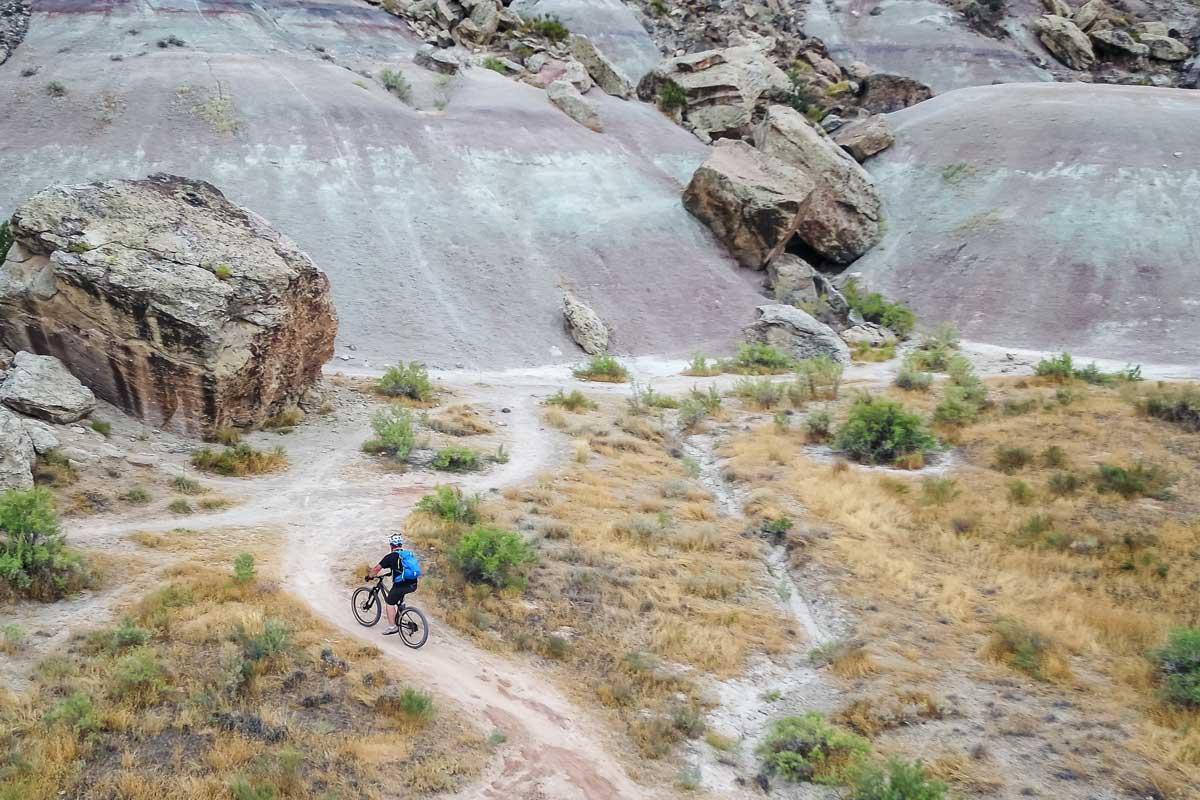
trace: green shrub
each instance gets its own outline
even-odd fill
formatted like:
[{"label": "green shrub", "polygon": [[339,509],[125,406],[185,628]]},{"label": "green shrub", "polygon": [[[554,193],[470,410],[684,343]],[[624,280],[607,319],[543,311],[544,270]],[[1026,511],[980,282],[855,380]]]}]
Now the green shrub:
[{"label": "green shrub", "polygon": [[265,783],[259,784],[253,783],[242,777],[237,777],[230,785],[230,790],[233,800],[276,800],[277,795],[274,787]]},{"label": "green shrub", "polygon": [[281,446],[266,452],[257,450],[244,443],[226,448],[218,453],[208,448],[201,448],[193,452],[191,462],[194,467],[203,471],[214,472],[221,475],[238,477],[270,473],[286,468],[289,462],[286,453]]},{"label": "green shrub", "polygon": [[685,430],[692,430],[704,420],[711,416],[722,408],[722,399],[715,386],[710,386],[708,390],[702,391],[698,387],[694,387],[680,404],[679,419],[681,427]]},{"label": "green shrub", "polygon": [[572,412],[576,412],[580,410],[588,410],[597,408],[597,404],[588,398],[581,392],[577,389],[565,394],[561,388],[554,394],[547,398],[543,403],[547,405],[562,407]]},{"label": "green shrub", "polygon": [[1127,468],[1102,463],[1098,468],[1094,478],[1097,490],[1102,493],[1113,492],[1127,499],[1142,496],[1166,501],[1172,497],[1170,487],[1175,480],[1161,465],[1139,461],[1133,467]]},{"label": "green shrub", "polygon": [[242,584],[247,583],[255,577],[256,572],[254,557],[249,553],[241,553],[234,559],[234,578],[237,583]]},{"label": "green shrub", "polygon": [[995,457],[992,468],[1007,474],[1013,474],[1033,462],[1033,456],[1028,449],[1020,447],[998,446],[995,452]]},{"label": "green shrub", "polygon": [[756,752],[761,759],[764,773],[778,775],[788,781],[832,784],[842,783],[858,766],[869,750],[869,744],[860,737],[832,726],[818,712],[809,712],[801,716],[785,717],[774,722]]},{"label": "green shrub", "polygon": [[1082,489],[1084,482],[1078,475],[1070,472],[1056,472],[1050,476],[1047,485],[1048,492],[1052,495],[1058,497],[1073,495]]},{"label": "green shrub", "polygon": [[524,31],[542,36],[553,42],[559,42],[566,41],[570,34],[569,30],[556,16],[536,16],[526,21],[523,27]]},{"label": "green shrub", "polygon": [[659,409],[677,409],[680,405],[680,401],[673,397],[657,393],[652,387],[648,387],[645,391],[641,393],[640,402],[646,406]]},{"label": "green shrub", "polygon": [[907,411],[898,402],[863,394],[851,406],[847,420],[837,432],[836,447],[858,462],[872,464],[890,464],[902,457],[914,454],[924,454],[937,449],[937,441],[928,431],[924,422],[919,416]]},{"label": "green shrub", "polygon": [[658,101],[659,108],[666,112],[670,112],[676,109],[684,109],[687,105],[687,94],[685,90],[673,81],[668,81],[664,83],[659,92]]},{"label": "green shrub", "polygon": [[396,461],[402,462],[408,459],[416,440],[412,416],[408,410],[394,406],[387,409],[378,411],[372,418],[372,427],[376,437],[363,444],[362,448],[365,452],[386,454]]},{"label": "green shrub", "polygon": [[1050,644],[1042,635],[1013,620],[1006,619],[996,623],[992,636],[987,645],[988,652],[995,658],[1037,679],[1044,679],[1043,672]]},{"label": "green shrub", "polygon": [[532,547],[516,533],[486,526],[480,526],[474,528],[463,536],[451,552],[451,559],[469,581],[488,584],[500,588],[523,583],[522,571],[525,566],[536,561],[536,555]]},{"label": "green shrub", "polygon": [[807,436],[811,441],[818,442],[826,441],[831,437],[833,421],[830,413],[825,410],[818,410],[808,414],[805,420],[805,428]]},{"label": "green shrub", "polygon": [[[843,365],[828,356],[823,355],[810,359],[802,360],[795,365],[797,376],[797,389],[809,399],[816,399],[823,396],[832,399],[837,399],[844,370]],[[799,398],[793,393],[793,402]]]},{"label": "green shrub", "polygon": [[944,505],[955,499],[960,494],[955,479],[935,477],[930,476],[922,479],[922,502],[928,505]]},{"label": "green shrub", "polygon": [[485,69],[489,69],[502,75],[507,75],[508,69],[502,60],[493,56],[488,56],[483,60],[482,65]]},{"label": "green shrub", "polygon": [[429,693],[408,687],[401,691],[399,698],[399,707],[403,714],[413,720],[427,720],[433,717],[435,710],[433,696]]},{"label": "green shrub", "polygon": [[113,684],[113,692],[116,698],[131,701],[138,704],[147,704],[153,701],[164,687],[164,672],[153,651],[147,648],[139,648],[122,657],[115,665],[112,676]]},{"label": "green shrub", "polygon": [[102,637],[105,648],[111,652],[115,652],[144,645],[149,640],[150,632],[136,625],[132,619],[124,617],[116,628]]},{"label": "green shrub", "polygon": [[789,106],[799,112],[806,115],[815,111],[820,111],[817,94],[813,90],[804,72],[793,66],[787,73],[790,86],[784,102]]},{"label": "green shrub", "polygon": [[1019,399],[1013,398],[1009,398],[1004,400],[1002,407],[1003,413],[1007,416],[1018,416],[1026,414],[1034,410],[1037,404],[1036,399],[1032,398]]},{"label": "green shrub", "polygon": [[1061,380],[1068,380],[1074,377],[1074,369],[1072,356],[1065,352],[1060,355],[1040,360],[1035,368],[1035,375],[1045,377]]},{"label": "green shrub", "polygon": [[958,332],[953,325],[943,324],[932,332],[924,334],[916,349],[910,355],[913,367],[920,370],[934,372],[943,372],[947,370],[950,359],[959,348],[960,344]]},{"label": "green shrub", "polygon": [[1030,505],[1035,498],[1035,492],[1028,484],[1020,480],[1013,480],[1008,483],[1008,495],[1010,502],[1019,505]]},{"label": "green shrub", "polygon": [[292,645],[291,632],[280,620],[268,619],[264,620],[262,632],[254,634],[249,634],[243,629],[238,631],[238,636],[242,649],[242,654],[245,660],[252,663],[268,661],[281,655],[290,650]]},{"label": "green shrub", "polygon": [[475,471],[483,466],[480,454],[476,451],[469,448],[458,446],[452,446],[441,449],[435,454],[432,465],[435,469],[454,472]]},{"label": "green shrub", "polygon": [[189,501],[183,498],[177,498],[168,505],[167,510],[178,515],[188,515],[195,512]]},{"label": "green shrub", "polygon": [[1152,653],[1152,658],[1157,666],[1163,697],[1169,702],[1191,708],[1200,708],[1200,628],[1180,627],[1170,632],[1167,643],[1164,647]]},{"label": "green shrub", "polygon": [[1075,367],[1071,354],[1064,352],[1056,356],[1040,360],[1035,368],[1035,375],[1061,381],[1076,379],[1092,384],[1104,385],[1122,381],[1134,382],[1142,380],[1140,366],[1129,366],[1119,372],[1111,373],[1102,372],[1094,362],[1086,367],[1081,368]]},{"label": "green shrub", "polygon": [[723,364],[725,371],[740,374],[758,375],[786,373],[796,368],[796,361],[767,343],[745,343],[740,345],[737,353],[734,357]]},{"label": "green shrub", "polygon": [[924,392],[929,390],[933,382],[933,375],[929,372],[922,371],[917,367],[916,362],[910,355],[902,364],[894,381],[894,385],[903,390]]},{"label": "green shrub", "polygon": [[760,409],[771,409],[781,402],[785,393],[785,387],[781,384],[773,382],[767,377],[755,379],[749,378],[740,379],[733,388],[733,395]]},{"label": "green shrub", "polygon": [[91,429],[107,438],[111,436],[112,426],[110,422],[93,419],[90,424]]},{"label": "green shrub", "polygon": [[90,696],[81,691],[76,691],[65,698],[56,703],[46,715],[46,722],[50,724],[62,724],[78,735],[85,735],[93,733],[99,730],[101,726],[100,720],[96,714]]},{"label": "green shrub", "polygon": [[213,269],[213,275],[222,281],[229,280],[233,275],[231,267],[226,264],[217,264]]},{"label": "green shrub", "polygon": [[585,365],[573,370],[574,376],[582,380],[616,383],[628,381],[628,370],[613,356],[606,354],[594,355]]},{"label": "green shrub", "polygon": [[1065,450],[1059,446],[1055,445],[1049,445],[1041,453],[1039,457],[1043,467],[1060,469],[1067,465],[1068,459]]},{"label": "green shrub", "polygon": [[138,486],[133,486],[125,492],[119,495],[119,499],[132,505],[145,505],[149,503],[152,498],[149,492],[145,488]]},{"label": "green shrub", "polygon": [[433,400],[434,389],[425,366],[414,361],[407,364],[401,362],[387,369],[382,377],[378,379],[376,386],[377,392],[390,397],[402,397],[424,403]]},{"label": "green shrub", "polygon": [[205,493],[208,490],[198,481],[189,477],[180,475],[175,477],[172,482],[173,488],[180,493],[188,495],[196,495]]},{"label": "green shrub", "polygon": [[987,388],[976,374],[969,360],[959,355],[954,355],[947,360],[945,368],[950,380],[944,391],[942,400],[934,411],[933,418],[940,423],[952,425],[964,425],[974,421],[987,402]]},{"label": "green shrub", "polygon": [[9,221],[0,222],[0,262],[4,261],[13,242],[13,236],[11,230]]},{"label": "green shrub", "polygon": [[850,280],[844,285],[843,294],[850,307],[858,312],[868,321],[877,323],[893,331],[897,336],[904,338],[911,332],[915,324],[915,314],[903,304],[887,302],[879,293],[861,291],[854,280]]},{"label": "green shrub", "polygon": [[688,367],[684,370],[682,374],[694,377],[708,377],[720,374],[722,370],[720,362],[709,362],[707,358],[703,355],[697,354],[691,360]]},{"label": "green shrub", "polygon": [[909,764],[899,760],[890,760],[885,769],[870,765],[858,770],[852,778],[849,800],[944,800],[947,795],[947,786],[940,781],[930,778],[919,762]]},{"label": "green shrub", "polygon": [[387,91],[393,94],[398,98],[405,103],[410,103],[412,98],[412,91],[411,84],[403,73],[386,68],[380,72],[380,81]]},{"label": "green shrub", "polygon": [[871,363],[888,361],[894,358],[896,346],[892,341],[878,346],[874,346],[868,341],[857,341],[852,345],[851,354],[852,360],[856,362],[866,362]]},{"label": "green shrub", "polygon": [[53,80],[46,84],[45,89],[47,94],[53,97],[62,97],[66,95],[68,91],[65,85],[59,81]]},{"label": "green shrub", "polygon": [[68,549],[60,529],[51,494],[47,489],[38,487],[30,490],[11,490],[0,494],[0,559],[0,578],[12,592],[41,599],[56,599],[78,587],[83,581],[82,566],[78,555]]},{"label": "green shrub", "polygon": [[432,515],[451,522],[467,524],[476,524],[479,520],[479,496],[466,497],[458,487],[443,485],[435,486],[434,492],[423,497],[416,505],[416,510]]},{"label": "green shrub", "polygon": [[1191,432],[1200,432],[1200,390],[1196,386],[1188,385],[1175,388],[1161,386],[1138,400],[1139,408],[1148,416],[1174,423]]}]

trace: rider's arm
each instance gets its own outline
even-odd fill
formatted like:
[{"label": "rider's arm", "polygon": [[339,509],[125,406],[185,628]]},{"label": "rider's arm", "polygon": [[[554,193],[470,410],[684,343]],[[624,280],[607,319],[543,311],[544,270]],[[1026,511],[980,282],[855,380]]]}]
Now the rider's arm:
[{"label": "rider's arm", "polygon": [[377,576],[381,570],[381,566],[377,564],[377,565],[372,566],[368,574],[368,578],[373,578]]}]

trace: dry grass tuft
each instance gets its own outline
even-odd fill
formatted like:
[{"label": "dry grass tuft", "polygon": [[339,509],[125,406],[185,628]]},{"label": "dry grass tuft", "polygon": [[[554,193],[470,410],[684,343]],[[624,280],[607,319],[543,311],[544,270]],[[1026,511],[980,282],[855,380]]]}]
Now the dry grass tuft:
[{"label": "dry grass tuft", "polygon": [[429,417],[425,422],[431,429],[447,435],[460,437],[495,433],[494,429],[475,409],[468,405],[459,404],[448,407],[438,414]]}]

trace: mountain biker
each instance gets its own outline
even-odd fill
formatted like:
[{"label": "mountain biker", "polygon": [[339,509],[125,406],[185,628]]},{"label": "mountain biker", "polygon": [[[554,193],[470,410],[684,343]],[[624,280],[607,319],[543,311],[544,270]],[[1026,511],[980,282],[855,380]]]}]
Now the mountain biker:
[{"label": "mountain biker", "polygon": [[419,566],[414,577],[405,580],[405,560],[409,561],[411,565],[415,565],[415,556],[403,550],[403,536],[397,532],[389,537],[390,552],[384,556],[378,564],[372,567],[368,576],[368,580],[375,578],[383,570],[389,570],[392,580],[391,588],[386,598],[386,613],[389,626],[382,635],[396,634],[399,630],[397,623],[398,608],[403,608],[405,595],[416,590],[418,584]]}]

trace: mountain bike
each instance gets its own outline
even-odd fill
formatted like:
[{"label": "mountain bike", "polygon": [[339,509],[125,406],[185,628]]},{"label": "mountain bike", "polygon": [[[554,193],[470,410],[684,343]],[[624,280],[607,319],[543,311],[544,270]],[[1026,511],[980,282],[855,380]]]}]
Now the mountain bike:
[{"label": "mountain bike", "polygon": [[[377,624],[381,618],[384,609],[387,592],[383,587],[384,574],[373,579],[367,575],[365,582],[375,581],[375,585],[370,587],[359,587],[352,593],[352,610],[357,621],[365,627],[371,627]],[[422,647],[428,638],[428,623],[422,611],[414,606],[403,604],[397,610],[398,635],[406,646],[415,649]]]}]

